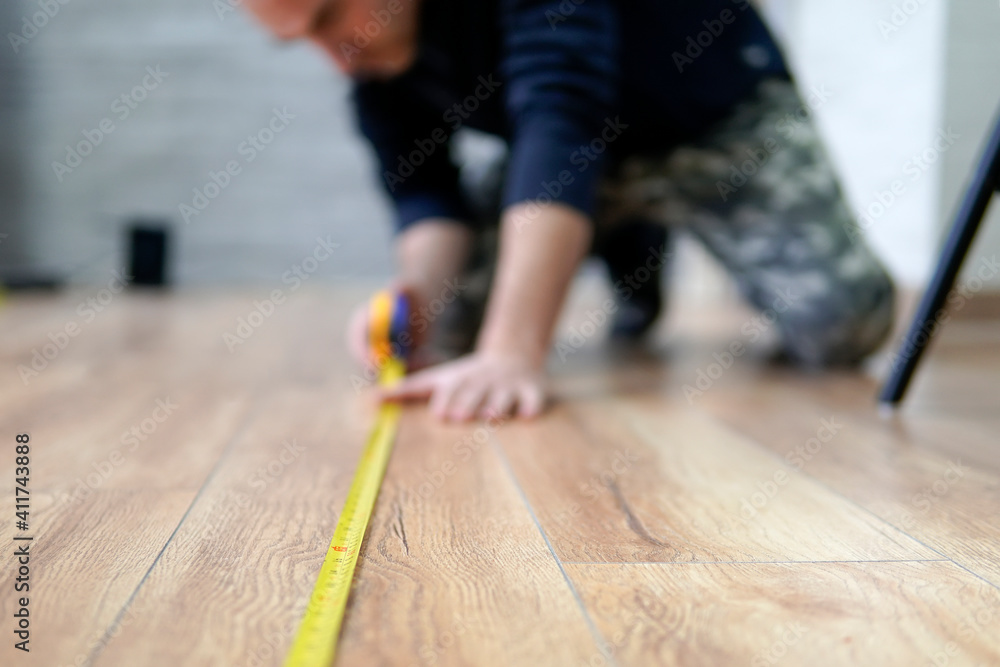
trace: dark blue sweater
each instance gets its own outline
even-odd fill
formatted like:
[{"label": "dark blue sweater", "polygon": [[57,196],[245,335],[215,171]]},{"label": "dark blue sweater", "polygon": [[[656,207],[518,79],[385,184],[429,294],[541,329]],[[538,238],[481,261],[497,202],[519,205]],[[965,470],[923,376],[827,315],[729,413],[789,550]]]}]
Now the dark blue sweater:
[{"label": "dark blue sweater", "polygon": [[471,223],[472,218],[458,185],[457,171],[449,156],[449,141],[456,128],[470,127],[504,137],[510,149],[502,204],[530,201],[558,201],[593,215],[597,182],[607,160],[634,154],[663,152],[685,140],[691,140],[726,113],[765,76],[788,76],[781,53],[753,8],[744,0],[423,0],[420,51],[413,68],[389,81],[358,81],[354,90],[361,128],[376,150],[383,180],[397,207],[399,229],[427,217],[449,217]]}]

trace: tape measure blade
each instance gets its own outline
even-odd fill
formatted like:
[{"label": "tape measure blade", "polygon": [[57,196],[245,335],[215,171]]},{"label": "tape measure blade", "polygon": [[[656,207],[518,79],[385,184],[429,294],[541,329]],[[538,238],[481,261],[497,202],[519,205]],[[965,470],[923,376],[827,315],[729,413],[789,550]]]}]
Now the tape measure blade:
[{"label": "tape measure blade", "polygon": [[[301,624],[285,663],[285,667],[327,667],[333,661],[359,553],[375,504],[393,446],[401,410],[398,404],[385,404],[380,407],[375,426],[366,443],[347,497]],[[392,358],[381,372],[380,380],[381,384],[392,384],[404,375],[406,366],[400,361]]]}]

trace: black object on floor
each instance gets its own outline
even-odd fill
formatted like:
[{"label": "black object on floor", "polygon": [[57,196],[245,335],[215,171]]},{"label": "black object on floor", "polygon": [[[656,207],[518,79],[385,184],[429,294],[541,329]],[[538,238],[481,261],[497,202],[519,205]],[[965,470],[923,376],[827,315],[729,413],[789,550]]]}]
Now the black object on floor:
[{"label": "black object on floor", "polygon": [[993,128],[945,243],[934,274],[902,343],[892,359],[890,375],[883,387],[879,399],[881,403],[892,406],[898,405],[905,393],[919,361],[936,329],[944,324],[938,321],[948,294],[953,286],[989,203],[995,192],[1000,190],[1000,113],[998,113]]},{"label": "black object on floor", "polygon": [[163,223],[140,222],[132,225],[128,228],[129,240],[129,265],[132,285],[155,286],[164,286],[169,283],[167,273],[169,227]]}]

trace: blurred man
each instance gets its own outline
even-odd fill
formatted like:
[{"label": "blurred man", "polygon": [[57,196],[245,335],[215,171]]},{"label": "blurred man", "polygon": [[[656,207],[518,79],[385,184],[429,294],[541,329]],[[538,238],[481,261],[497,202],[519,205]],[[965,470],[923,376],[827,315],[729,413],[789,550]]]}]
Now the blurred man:
[{"label": "blurred man", "polygon": [[[664,244],[649,243],[649,224],[690,231],[729,270],[752,305],[775,315],[787,357],[810,366],[855,363],[876,348],[889,332],[893,308],[893,286],[884,269],[858,235],[808,111],[823,101],[822,89],[805,101],[798,95],[778,48],[748,0],[249,0],[250,10],[279,37],[314,41],[352,80],[360,127],[379,157],[381,177],[396,207],[398,275],[392,285],[410,294],[418,310],[438,297],[466,267],[482,227],[451,158],[450,143],[459,127],[475,128],[504,138],[509,148],[499,204],[499,252],[484,319],[471,353],[413,374],[384,397],[391,399],[427,398],[435,415],[454,420],[509,414],[530,417],[542,411],[546,396],[544,366],[556,320],[573,273],[594,243],[603,248],[623,313],[642,301],[637,322],[617,324],[623,331],[642,332],[659,310],[647,297],[665,256]],[[351,336],[363,348],[363,314],[354,315]]]}]

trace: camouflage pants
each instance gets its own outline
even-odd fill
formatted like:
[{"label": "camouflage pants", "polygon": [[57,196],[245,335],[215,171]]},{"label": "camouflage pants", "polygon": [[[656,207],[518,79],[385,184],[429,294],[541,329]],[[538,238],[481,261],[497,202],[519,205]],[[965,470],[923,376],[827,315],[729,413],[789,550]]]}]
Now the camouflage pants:
[{"label": "camouflage pants", "polygon": [[893,319],[894,287],[884,268],[864,242],[847,208],[836,177],[806,105],[789,81],[768,80],[703,137],[657,158],[629,158],[610,169],[600,191],[599,228],[637,220],[657,222],[690,232],[720,261],[736,281],[742,293],[755,308],[773,313],[787,353],[798,362],[816,366],[856,362],[877,348],[887,336]]}]

